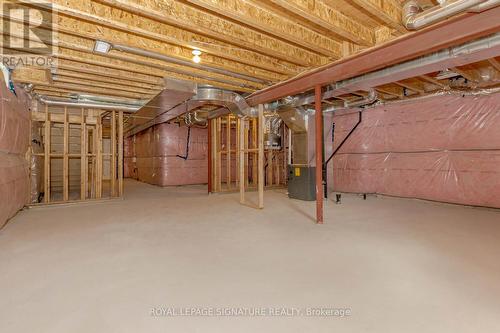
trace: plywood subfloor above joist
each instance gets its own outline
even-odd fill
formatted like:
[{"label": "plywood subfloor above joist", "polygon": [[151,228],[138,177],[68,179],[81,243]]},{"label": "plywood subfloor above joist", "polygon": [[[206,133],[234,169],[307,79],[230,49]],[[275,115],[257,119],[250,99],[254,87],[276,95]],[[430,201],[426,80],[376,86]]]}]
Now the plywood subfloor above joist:
[{"label": "plywood subfloor above joist", "polygon": [[[240,92],[253,92],[272,84],[286,80],[303,72],[391,39],[406,32],[400,22],[401,4],[394,0],[317,0],[313,1],[251,0],[159,0],[42,0],[38,1],[20,0],[16,2],[28,7],[45,10],[50,6],[59,12],[52,26],[40,26],[46,31],[43,42],[57,42],[59,46],[56,55],[58,68],[51,70],[57,74],[54,85],[35,85],[36,90],[59,94],[94,91],[98,94],[117,96],[130,93],[144,97],[162,90],[160,80],[165,77],[187,80]],[[193,49],[201,50],[201,66],[191,66],[136,53],[114,50],[105,54],[96,54],[93,49],[96,40],[103,41],[190,63]],[[53,28],[58,31],[57,40],[51,40],[48,31]],[[57,85],[68,84],[65,90]]]}]

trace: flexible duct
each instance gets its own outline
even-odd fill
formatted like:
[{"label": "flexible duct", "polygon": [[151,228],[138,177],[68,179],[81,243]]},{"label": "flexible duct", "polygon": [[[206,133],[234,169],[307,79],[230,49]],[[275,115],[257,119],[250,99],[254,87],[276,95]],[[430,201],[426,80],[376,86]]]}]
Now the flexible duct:
[{"label": "flexible duct", "polygon": [[418,0],[410,0],[404,4],[402,17],[403,25],[409,30],[417,30],[453,16],[467,11],[478,12],[494,7],[500,4],[500,0],[465,0],[443,1],[438,5],[424,11],[423,12]]},{"label": "flexible duct", "polygon": [[206,127],[208,124],[208,118],[204,117],[206,118],[199,117],[198,112],[199,111],[193,111],[195,112],[190,112],[185,114],[184,117],[184,122],[185,122],[187,126],[197,126]]}]

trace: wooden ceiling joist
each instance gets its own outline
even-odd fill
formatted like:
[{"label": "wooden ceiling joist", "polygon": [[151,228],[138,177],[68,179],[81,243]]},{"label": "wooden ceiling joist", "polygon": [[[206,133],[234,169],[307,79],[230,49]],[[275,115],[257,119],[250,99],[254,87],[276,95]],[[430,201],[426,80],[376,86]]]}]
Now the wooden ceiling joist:
[{"label": "wooden ceiling joist", "polygon": [[268,0],[271,2],[282,7],[284,10],[288,10],[317,24],[328,30],[339,38],[364,46],[372,46],[374,43],[374,32],[370,29],[343,14],[334,8],[329,6],[321,0],[312,1],[290,0]]},{"label": "wooden ceiling joist", "polygon": [[424,75],[419,77],[421,78],[421,79],[433,84],[442,88],[446,87],[448,86],[435,78],[431,77],[428,75]]},{"label": "wooden ceiling joist", "polygon": [[488,61],[496,70],[500,72],[500,62],[498,61],[494,58],[490,59]]},{"label": "wooden ceiling joist", "polygon": [[84,87],[91,87],[108,89],[112,89],[118,91],[148,95],[154,94],[157,91],[149,89],[133,88],[125,87],[121,85],[117,85],[108,83],[100,83],[94,80],[89,80],[81,78],[77,79],[69,78],[62,76],[57,75],[53,80],[55,84],[63,84],[80,85]]},{"label": "wooden ceiling joist", "polygon": [[226,89],[248,92],[252,92],[261,87],[255,83],[228,76],[196,70],[192,71],[185,69],[179,69],[183,66],[174,65],[170,66],[164,65],[164,62],[153,59],[143,60],[143,57],[135,56],[127,56],[115,55],[111,53],[106,55],[93,53],[92,49],[87,46],[87,48],[76,46],[72,43],[67,43],[60,41],[59,44],[57,58],[97,65],[104,67],[118,69],[127,68],[128,71],[151,76],[164,77],[172,77],[183,80],[189,80],[204,84],[208,84],[220,87]]},{"label": "wooden ceiling joist", "polygon": [[415,92],[419,94],[424,94],[425,92],[426,91],[422,88],[417,87],[413,84],[410,84],[406,82],[400,81],[396,81],[398,82],[394,82],[394,84],[407,89],[411,91]]},{"label": "wooden ceiling joist", "polygon": [[247,98],[248,103],[252,106],[273,101],[284,97],[298,94],[308,91],[319,85],[326,85],[336,81],[342,80],[390,66],[399,63],[445,48],[458,45],[490,34],[498,30],[498,18],[500,14],[500,6],[476,14],[460,15],[407,35],[385,44],[365,50],[358,54],[311,71],[253,94]]},{"label": "wooden ceiling joist", "polygon": [[81,85],[61,84],[55,83],[51,85],[35,85],[34,92],[41,91],[64,92],[76,94],[81,93],[86,93],[97,94],[107,96],[114,96],[136,99],[151,98],[155,95],[146,95],[130,93],[126,92],[118,91],[111,89],[95,88],[89,87],[85,87]]},{"label": "wooden ceiling joist", "polygon": [[59,59],[57,66],[58,69],[67,70],[72,72],[76,75],[80,74],[84,74],[95,75],[101,77],[109,78],[126,81],[130,81],[150,85],[160,90],[163,86],[163,78],[154,77],[147,75],[143,75],[135,73],[131,73],[125,70],[118,70],[105,67],[97,66],[66,60]]},{"label": "wooden ceiling joist", "polygon": [[[219,37],[219,39],[191,32],[177,26],[168,24],[149,18],[148,14],[153,15],[147,7],[141,5],[139,10],[132,2],[108,1],[95,2],[74,0],[67,1],[61,0],[52,0],[54,7],[60,12],[59,21],[70,18],[79,22],[88,22],[98,26],[125,33],[130,41],[119,40],[121,41],[107,40],[111,42],[127,44],[140,37],[165,44],[164,47],[178,47],[175,53],[164,51],[168,54],[186,58],[191,56],[191,52],[195,47],[207,53],[205,55],[208,63],[214,58],[224,59],[231,62],[253,66],[257,68],[284,74],[296,73],[302,69],[290,61],[294,58],[294,52],[291,48],[287,58],[285,44],[280,48],[276,47],[273,39],[267,40],[257,35],[255,41],[261,43],[265,42],[269,47],[266,52],[260,55],[255,52],[259,46],[253,47],[248,41],[239,46],[219,40],[221,36],[231,31],[224,27],[227,31],[219,31],[213,35]],[[303,52],[300,63],[307,64],[307,58],[320,58],[312,53]],[[281,49],[283,54],[282,59],[276,59],[276,54]],[[88,33],[97,33],[87,28],[82,30]],[[171,17],[164,14],[169,11],[160,12],[161,17]],[[192,24],[193,18],[185,20],[186,24]],[[144,43],[142,47],[151,50]],[[69,31],[76,31],[70,27]],[[43,8],[43,4],[38,6]]]},{"label": "wooden ceiling joist", "polygon": [[291,21],[265,9],[257,6],[249,1],[227,0],[221,0],[216,2],[208,0],[186,0],[186,2],[193,5],[211,12],[225,18],[240,22],[257,30],[264,32],[269,35],[288,42],[305,49],[333,59],[338,59],[342,57],[341,44],[333,39],[324,36],[308,28],[298,25]]},{"label": "wooden ceiling joist", "polygon": [[[233,91],[254,93],[248,101],[251,106],[306,91],[317,85],[324,85],[375,70],[491,33],[493,28],[492,18],[499,10],[494,9],[477,14],[461,15],[395,40],[397,36],[408,33],[401,23],[402,1],[396,0],[148,0],[18,0],[17,3],[45,10],[50,6],[58,11],[54,25],[42,27],[45,31],[39,38],[47,44],[57,44],[56,62],[51,74],[52,83],[33,79],[34,91],[52,96],[66,97],[70,94],[83,93],[139,99],[151,98],[164,88],[164,78],[172,78],[206,84]],[[440,81],[429,74],[420,77],[374,83],[381,96],[388,99],[400,99],[441,89],[447,89],[449,81]],[[474,87],[489,86],[498,80],[499,63],[495,58],[470,66],[464,64],[452,69],[466,78]],[[105,53],[96,53],[94,49],[97,39],[118,46]],[[356,92],[341,97],[345,102],[365,97],[365,92]],[[192,62],[194,48],[202,51],[202,62],[199,66]],[[11,37],[27,38],[20,29],[11,29]],[[58,30],[54,41],[49,33],[50,29]],[[15,23],[16,18],[7,18]]]},{"label": "wooden ceiling joist", "polygon": [[472,74],[467,71],[457,67],[452,67],[451,70],[458,74],[459,74],[466,79],[471,82],[479,82],[479,80]]},{"label": "wooden ceiling joist", "polygon": [[203,84],[208,84],[231,90],[251,92],[255,90],[242,87],[209,80],[187,75],[170,72],[165,70],[155,69],[145,65],[136,64],[121,60],[111,58],[95,54],[88,54],[81,51],[77,51],[63,48],[60,48],[57,57],[58,59],[69,60],[75,62],[82,63],[119,70],[126,68],[129,73],[136,73],[159,78],[170,77],[182,80],[194,81]]},{"label": "wooden ceiling joist", "polygon": [[[359,8],[367,13],[373,18],[402,33],[407,33],[407,30],[403,26],[401,22],[402,13],[402,9],[401,4],[394,0],[351,0],[351,2]],[[336,0],[329,0],[334,1]]]},{"label": "wooden ceiling joist", "polygon": [[161,85],[155,85],[136,82],[131,78],[127,79],[122,78],[120,79],[116,79],[108,77],[102,75],[98,75],[86,73],[81,73],[67,70],[63,69],[59,66],[56,74],[59,77],[77,79],[83,79],[94,82],[111,84],[118,85],[125,87],[144,89],[153,90],[159,90],[163,89]]},{"label": "wooden ceiling joist", "polygon": [[[131,27],[123,23],[115,22],[118,26],[114,29],[102,23],[103,17],[99,21],[95,15],[78,13],[75,17],[70,17],[63,15],[58,15],[57,23],[52,27],[58,31],[58,37],[61,42],[66,42],[71,44],[82,45],[92,50],[95,40],[103,40],[111,43],[124,45],[135,48],[143,49],[176,58],[184,61],[191,62],[192,54],[192,49],[175,45],[169,44],[160,40],[145,37],[138,35],[130,35],[135,31]],[[221,69],[241,73],[251,77],[261,78],[267,80],[275,82],[285,79],[287,77],[282,74],[244,64],[242,63],[213,56],[209,54],[203,54],[203,61],[204,65],[210,66]],[[170,38],[167,30],[162,34],[155,33],[155,36],[162,39]],[[75,9],[65,8],[63,13],[76,13]],[[95,21],[94,23],[86,22],[77,19],[82,18],[90,19],[90,17]],[[118,29],[120,26],[123,30]]]}]

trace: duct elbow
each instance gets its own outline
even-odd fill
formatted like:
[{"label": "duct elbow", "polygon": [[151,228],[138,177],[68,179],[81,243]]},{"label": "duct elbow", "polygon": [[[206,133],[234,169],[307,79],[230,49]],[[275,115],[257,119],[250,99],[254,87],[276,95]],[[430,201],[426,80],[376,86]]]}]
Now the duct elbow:
[{"label": "duct elbow", "polygon": [[372,88],[373,89],[370,89],[369,93],[366,97],[359,101],[346,103],[346,108],[351,108],[362,107],[375,103],[378,99],[378,94],[376,90]]},{"label": "duct elbow", "polygon": [[466,12],[480,12],[494,7],[500,4],[500,0],[459,0],[451,1],[441,0],[437,6],[424,10],[422,8],[417,0],[409,0],[404,4],[402,15],[402,24],[409,30],[417,30],[436,23],[456,15]]},{"label": "duct elbow", "polygon": [[422,9],[417,0],[411,0],[407,2],[406,2],[403,8],[402,15],[402,22],[406,29],[411,30],[416,30],[420,28],[420,27],[417,20],[417,16],[422,10]]}]

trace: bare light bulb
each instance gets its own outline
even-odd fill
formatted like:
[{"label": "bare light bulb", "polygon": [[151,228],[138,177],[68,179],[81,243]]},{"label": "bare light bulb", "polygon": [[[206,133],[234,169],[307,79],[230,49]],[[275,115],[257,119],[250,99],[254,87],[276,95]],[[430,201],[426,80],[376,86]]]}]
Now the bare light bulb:
[{"label": "bare light bulb", "polygon": [[192,51],[193,57],[192,59],[194,63],[200,63],[201,61],[201,57],[199,56],[203,53],[199,50],[196,49]]}]

